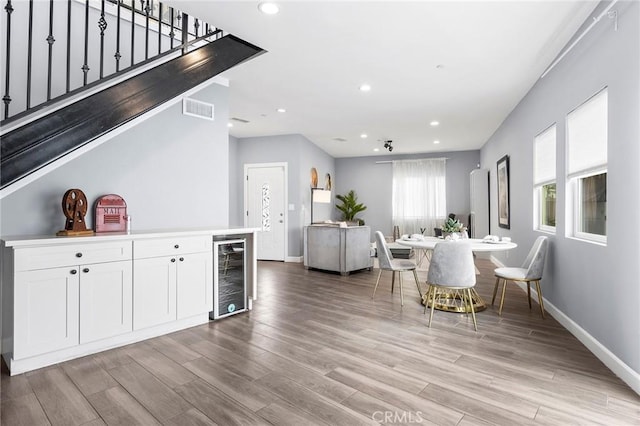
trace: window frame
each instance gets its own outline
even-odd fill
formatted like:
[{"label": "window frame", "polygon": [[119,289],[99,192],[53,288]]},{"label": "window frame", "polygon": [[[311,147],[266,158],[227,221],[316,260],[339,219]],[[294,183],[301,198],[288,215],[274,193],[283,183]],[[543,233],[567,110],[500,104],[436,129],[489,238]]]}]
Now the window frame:
[{"label": "window frame", "polygon": [[[605,218],[605,235],[595,234],[586,232],[579,230],[583,216],[583,212],[581,208],[582,204],[582,187],[581,187],[583,179],[602,174],[607,174],[607,167],[599,167],[570,177],[569,184],[571,188],[574,207],[573,212],[573,220],[572,229],[574,238],[582,240],[606,245],[607,241],[606,224],[606,215]],[[607,187],[608,185],[608,178],[607,180]],[[608,201],[606,205],[608,208]]]},{"label": "window frame", "polygon": [[[555,234],[558,226],[550,226],[542,223],[543,215],[542,209],[544,208],[543,198],[543,188],[548,185],[552,184],[556,184],[556,195],[557,193],[557,172],[556,167],[557,161],[557,123],[553,123],[537,134],[533,139],[533,173],[534,219],[533,230]],[[537,183],[535,179],[536,169],[536,153],[538,138],[544,135],[552,129],[554,133],[554,144],[553,149],[556,150],[554,157],[556,160],[556,164],[554,164],[554,170],[555,170],[553,179],[548,179]],[[558,218],[557,211],[557,200],[556,202],[556,225]]]},{"label": "window frame", "polygon": [[[597,97],[604,93],[606,96],[606,138],[605,142],[606,146],[606,151],[608,154],[609,124],[609,113],[608,86],[604,87],[582,102],[566,115],[565,122],[566,182],[567,197],[566,198],[566,216],[567,222],[566,233],[566,237],[606,246],[607,244],[607,234],[606,213],[605,216],[605,235],[594,234],[580,230],[583,215],[581,193],[583,179],[601,174],[607,174],[607,179],[606,188],[609,184],[608,173],[608,158],[600,164],[579,170],[573,170],[570,166],[570,157],[569,153],[571,149],[569,122],[570,115],[577,111]],[[608,210],[608,197],[605,206],[607,212]]]}]

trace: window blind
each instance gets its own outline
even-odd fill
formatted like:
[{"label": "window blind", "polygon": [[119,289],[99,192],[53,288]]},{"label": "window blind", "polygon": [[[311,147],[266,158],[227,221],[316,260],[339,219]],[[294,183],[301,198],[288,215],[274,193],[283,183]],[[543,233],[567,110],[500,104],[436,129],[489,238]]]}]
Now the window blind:
[{"label": "window blind", "polygon": [[607,164],[608,97],[608,90],[605,88],[569,114],[567,118],[567,136],[568,154],[567,171],[569,175],[598,168]]},{"label": "window blind", "polygon": [[556,125],[554,124],[535,137],[534,142],[534,184],[541,184],[547,182],[554,181],[556,177]]}]

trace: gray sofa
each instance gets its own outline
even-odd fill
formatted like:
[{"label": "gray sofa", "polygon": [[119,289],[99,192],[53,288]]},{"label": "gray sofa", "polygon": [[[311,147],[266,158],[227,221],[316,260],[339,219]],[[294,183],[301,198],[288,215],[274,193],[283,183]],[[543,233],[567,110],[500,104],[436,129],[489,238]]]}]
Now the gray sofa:
[{"label": "gray sofa", "polygon": [[311,268],[339,272],[343,275],[347,275],[352,271],[363,269],[371,269],[373,262],[371,255],[371,242],[370,228],[366,226],[352,226],[344,228],[330,225],[313,225],[304,227],[304,265],[306,269]]}]

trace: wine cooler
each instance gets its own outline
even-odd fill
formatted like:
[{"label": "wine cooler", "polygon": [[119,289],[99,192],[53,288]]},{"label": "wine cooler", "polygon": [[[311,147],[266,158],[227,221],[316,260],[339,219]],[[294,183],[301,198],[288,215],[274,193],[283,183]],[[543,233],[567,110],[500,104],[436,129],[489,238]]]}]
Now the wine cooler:
[{"label": "wine cooler", "polygon": [[214,310],[210,314],[210,319],[216,319],[242,312],[247,310],[246,283],[246,253],[245,249],[246,241],[243,239],[214,241],[213,253],[214,257]]}]

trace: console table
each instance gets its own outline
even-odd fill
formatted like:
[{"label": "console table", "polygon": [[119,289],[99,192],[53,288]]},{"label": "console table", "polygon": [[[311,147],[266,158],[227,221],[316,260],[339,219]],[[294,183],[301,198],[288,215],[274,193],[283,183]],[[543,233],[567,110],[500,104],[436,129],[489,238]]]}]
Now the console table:
[{"label": "console table", "polygon": [[370,230],[369,226],[357,226],[343,227],[327,225],[312,225],[304,227],[304,265],[307,269],[312,268],[337,272],[347,276],[351,271],[372,268]]}]

